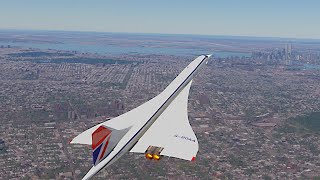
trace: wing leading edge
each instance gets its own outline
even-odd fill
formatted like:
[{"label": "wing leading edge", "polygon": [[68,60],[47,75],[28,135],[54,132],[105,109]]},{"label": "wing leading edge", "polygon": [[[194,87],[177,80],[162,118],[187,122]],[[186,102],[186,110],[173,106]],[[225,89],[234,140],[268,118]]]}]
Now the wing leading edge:
[{"label": "wing leading edge", "polygon": [[144,123],[144,121],[149,119],[158,108],[163,104],[165,99],[167,99],[171,96],[173,92],[179,88],[179,85],[183,84],[183,82],[189,78],[193,78],[193,72],[197,70],[203,60],[210,58],[211,55],[205,55],[207,56],[202,55],[197,58],[188,65],[169,85],[164,91],[157,96],[136,108],[132,110],[117,117],[94,126],[87,130],[81,133],[73,139],[70,143],[73,144],[82,144],[91,145],[92,143],[91,137],[93,132],[102,125],[113,129],[120,130],[130,128],[137,125],[137,124]]},{"label": "wing leading edge", "polygon": [[191,80],[188,84],[179,94],[166,109],[158,118],[155,122],[149,129],[139,140],[136,145],[132,148],[130,152],[141,153],[145,153],[149,146],[163,147],[163,149],[160,154],[161,155],[187,160],[193,160],[196,155],[198,151],[198,142],[196,137],[190,125],[188,118],[187,106],[188,104],[188,96],[192,81]]}]

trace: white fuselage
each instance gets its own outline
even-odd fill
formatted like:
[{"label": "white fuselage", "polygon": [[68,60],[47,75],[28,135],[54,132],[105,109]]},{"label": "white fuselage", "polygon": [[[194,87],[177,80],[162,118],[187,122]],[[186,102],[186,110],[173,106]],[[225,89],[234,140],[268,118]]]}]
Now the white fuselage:
[{"label": "white fuselage", "polygon": [[146,118],[137,120],[135,124],[131,128],[123,137],[114,148],[107,157],[98,164],[91,169],[88,173],[83,179],[87,179],[91,177],[102,169],[102,168],[107,167],[119,159],[123,155],[131,149],[151,126],[176,97],[185,86],[190,82],[197,71],[207,60],[208,56],[201,56],[190,63],[175,79],[165,90],[153,99],[154,104],[156,104],[155,108],[152,109],[152,113]]}]

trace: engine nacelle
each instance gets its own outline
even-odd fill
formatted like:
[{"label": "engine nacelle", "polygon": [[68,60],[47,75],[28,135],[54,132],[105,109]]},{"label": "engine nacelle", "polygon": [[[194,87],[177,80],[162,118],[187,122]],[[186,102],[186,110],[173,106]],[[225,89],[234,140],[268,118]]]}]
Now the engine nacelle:
[{"label": "engine nacelle", "polygon": [[153,146],[149,146],[145,153],[145,157],[150,160],[154,159],[155,160],[159,160],[161,159],[161,155],[160,154],[164,148],[160,147]]}]

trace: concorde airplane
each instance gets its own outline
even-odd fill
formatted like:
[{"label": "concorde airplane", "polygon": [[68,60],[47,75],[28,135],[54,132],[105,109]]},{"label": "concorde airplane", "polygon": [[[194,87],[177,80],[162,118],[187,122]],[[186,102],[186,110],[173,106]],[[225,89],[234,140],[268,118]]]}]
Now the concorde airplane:
[{"label": "concorde airplane", "polygon": [[109,166],[116,161],[127,152],[144,153],[147,159],[154,160],[159,160],[163,156],[168,156],[191,161],[195,160],[196,155],[198,151],[198,142],[189,122],[187,108],[189,92],[193,77],[203,64],[206,64],[211,55],[201,55],[190,63],[169,85],[166,89],[157,96],[136,108],[115,118],[108,120],[89,129],[80,134],[69,143],[74,144],[84,144],[92,146],[93,166],[82,179],[88,179],[97,173],[102,169]]}]

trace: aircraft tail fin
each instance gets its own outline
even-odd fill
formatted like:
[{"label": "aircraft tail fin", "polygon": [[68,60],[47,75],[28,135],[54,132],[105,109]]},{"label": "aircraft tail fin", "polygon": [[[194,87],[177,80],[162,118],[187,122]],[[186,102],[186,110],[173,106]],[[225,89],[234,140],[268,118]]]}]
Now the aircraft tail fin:
[{"label": "aircraft tail fin", "polygon": [[96,165],[100,163],[113,149],[120,140],[128,131],[131,127],[125,129],[119,130],[114,129],[103,125],[102,125],[96,129],[92,134],[92,144],[91,144],[93,152],[92,154],[93,158],[93,164]]},{"label": "aircraft tail fin", "polygon": [[112,131],[106,127],[102,125],[92,133],[92,138],[93,162],[94,165],[98,164],[101,160],[103,160],[106,155],[106,150],[108,146],[110,138],[111,138]]}]

